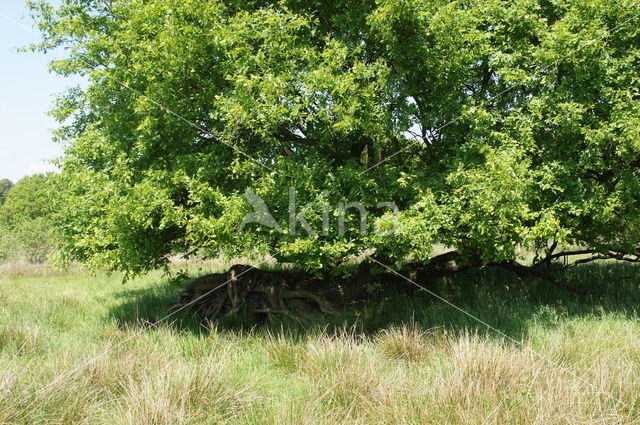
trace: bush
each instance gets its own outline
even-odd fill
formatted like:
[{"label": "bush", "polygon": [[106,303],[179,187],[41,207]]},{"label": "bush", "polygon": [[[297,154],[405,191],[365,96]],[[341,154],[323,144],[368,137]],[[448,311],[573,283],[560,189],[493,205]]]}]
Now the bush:
[{"label": "bush", "polygon": [[54,209],[53,205],[57,188],[57,175],[53,173],[39,174],[25,177],[18,181],[8,192],[6,196],[5,201],[0,207],[0,223],[10,228],[25,220],[32,220],[38,218],[49,218]]},{"label": "bush", "polygon": [[0,182],[0,205],[2,205],[3,204],[10,189],[12,188],[13,184],[10,180],[6,179],[1,179]]},{"label": "bush", "polygon": [[40,217],[21,221],[11,228],[3,226],[0,231],[0,261],[18,261],[22,260],[34,263],[42,263],[48,260],[55,251],[56,244],[56,240],[54,228],[52,224],[48,219]]},{"label": "bush", "polygon": [[55,229],[51,218],[54,208],[55,195],[58,189],[58,179],[56,174],[50,173],[30,176],[24,178],[17,182],[8,192],[0,209],[0,261],[27,261],[33,263],[42,263],[49,259],[55,250],[56,244]]}]

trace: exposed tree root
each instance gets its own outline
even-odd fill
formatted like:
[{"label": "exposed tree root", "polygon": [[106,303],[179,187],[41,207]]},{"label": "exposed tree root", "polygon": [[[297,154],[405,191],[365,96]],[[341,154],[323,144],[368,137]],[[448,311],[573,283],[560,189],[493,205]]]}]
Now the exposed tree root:
[{"label": "exposed tree root", "polygon": [[[385,270],[374,263],[363,263],[347,277],[317,276],[297,271],[267,271],[244,265],[234,265],[227,273],[211,274],[196,279],[189,284],[181,294],[173,310],[187,308],[193,311],[204,321],[213,321],[222,316],[234,315],[242,311],[261,317],[271,314],[280,314],[292,317],[313,319],[321,315],[337,315],[337,306],[365,299],[370,295],[367,289],[372,283],[379,283],[389,291],[411,292],[413,287],[407,284],[405,277],[425,288],[436,279],[482,265],[479,260],[464,258],[457,252],[449,252],[432,258],[428,263],[407,264],[395,273]],[[532,277],[545,280],[571,292],[586,294],[585,290],[573,286],[535,266],[526,266],[513,261],[496,264],[509,270],[520,277]]]},{"label": "exposed tree root", "polygon": [[179,302],[172,308],[177,309],[187,306],[191,309],[203,320],[212,321],[221,316],[234,315],[241,311],[262,315],[274,313],[295,317],[313,318],[319,314],[336,315],[337,311],[329,296],[314,288],[318,282],[311,275],[295,272],[264,271],[245,265],[235,265],[226,273],[206,275],[191,282],[180,295]]},{"label": "exposed tree root", "polygon": [[[371,263],[363,263],[347,276],[338,277],[329,275],[318,277],[303,272],[285,271],[266,271],[244,265],[234,265],[228,273],[210,274],[196,279],[190,283],[180,295],[178,303],[174,306],[173,310],[188,308],[193,311],[204,321],[212,321],[223,316],[236,314],[243,311],[259,316],[270,314],[281,314],[293,317],[316,318],[320,315],[337,315],[336,306],[365,299],[370,295],[367,288],[373,283],[380,283],[388,290],[398,292],[409,292],[415,290],[404,279]],[[435,257],[426,264],[409,264],[397,272],[421,285],[427,285],[434,279],[464,270],[470,266],[463,264],[458,253],[452,252]]]}]

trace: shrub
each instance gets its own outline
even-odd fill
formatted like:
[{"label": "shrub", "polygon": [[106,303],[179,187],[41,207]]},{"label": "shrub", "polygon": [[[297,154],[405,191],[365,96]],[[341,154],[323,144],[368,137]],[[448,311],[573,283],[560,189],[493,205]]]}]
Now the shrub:
[{"label": "shrub", "polygon": [[56,242],[55,230],[51,217],[54,210],[55,193],[58,188],[56,174],[51,173],[29,176],[22,179],[8,191],[5,201],[0,207],[0,261],[27,261],[33,263],[42,263],[49,259],[55,250]]},{"label": "shrub", "polygon": [[10,180],[6,179],[1,179],[0,182],[0,206],[4,203],[6,196],[10,189],[12,188],[13,184]]},{"label": "shrub", "polygon": [[0,236],[0,260],[17,261],[21,260],[36,263],[42,263],[49,259],[55,250],[56,240],[54,228],[52,224],[48,219],[40,217],[40,218],[31,219],[18,222],[13,228],[2,228]]}]

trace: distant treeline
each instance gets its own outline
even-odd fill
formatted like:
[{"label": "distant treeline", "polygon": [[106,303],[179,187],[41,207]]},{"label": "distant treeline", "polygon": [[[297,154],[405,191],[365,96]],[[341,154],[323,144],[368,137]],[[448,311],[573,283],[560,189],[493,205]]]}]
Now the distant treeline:
[{"label": "distant treeline", "polygon": [[52,217],[56,200],[57,174],[53,173],[26,176],[15,184],[7,179],[0,180],[0,262],[17,261],[25,261],[39,263],[49,260],[55,251],[56,240]]}]

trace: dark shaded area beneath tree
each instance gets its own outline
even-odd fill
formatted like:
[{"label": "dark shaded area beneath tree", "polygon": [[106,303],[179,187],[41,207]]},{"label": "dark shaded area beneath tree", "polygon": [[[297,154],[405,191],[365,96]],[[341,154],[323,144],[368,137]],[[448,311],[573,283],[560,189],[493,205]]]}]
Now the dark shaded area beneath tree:
[{"label": "dark shaded area beneath tree", "polygon": [[319,314],[309,318],[283,314],[266,314],[259,322],[254,314],[242,308],[234,314],[221,317],[212,324],[203,323],[191,309],[185,309],[158,323],[168,314],[188,282],[184,277],[164,280],[155,289],[123,290],[119,295],[122,302],[108,312],[106,320],[115,320],[122,326],[145,326],[152,333],[156,326],[169,326],[178,331],[208,334],[211,325],[224,332],[252,331],[295,334],[323,331],[331,332],[346,329],[365,334],[412,322],[425,329],[441,327],[454,332],[471,331],[502,339],[470,315],[517,339],[525,337],[532,323],[555,328],[564,318],[581,317],[597,317],[609,314],[616,314],[629,318],[636,318],[640,299],[640,264],[612,262],[596,262],[569,269],[563,272],[555,271],[567,283],[586,290],[587,294],[576,294],[543,280],[532,277],[519,277],[507,269],[496,266],[466,269],[454,274],[433,279],[426,283],[426,288],[465,311],[466,315],[428,293],[415,287],[408,282],[391,282],[387,287],[382,280],[362,287],[368,296],[359,300],[355,298],[331,314]]}]

